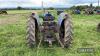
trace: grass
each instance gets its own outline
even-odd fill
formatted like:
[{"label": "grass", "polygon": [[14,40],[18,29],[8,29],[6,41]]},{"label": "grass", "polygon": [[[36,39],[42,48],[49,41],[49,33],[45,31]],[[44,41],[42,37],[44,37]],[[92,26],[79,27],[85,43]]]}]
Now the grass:
[{"label": "grass", "polygon": [[[27,43],[26,36],[26,25],[28,24],[26,24],[28,16],[28,14],[23,14],[19,15],[21,16],[15,15],[19,17],[15,18],[19,20],[18,21],[13,23],[9,24],[0,25],[0,56],[37,56],[35,55],[40,56],[100,56],[100,32],[99,34],[96,30],[96,27],[100,20],[100,15],[87,15],[89,16],[85,15],[71,15],[73,20],[73,24],[74,32],[73,30],[74,35],[73,39],[73,43],[71,47],[67,49],[63,49],[58,47],[56,47],[53,49],[46,49],[42,47],[41,48],[43,49],[30,48],[28,47],[26,41]],[[93,53],[79,53],[77,52],[77,48],[94,48],[95,50],[95,52]],[[21,12],[23,13],[25,12],[23,11],[18,12],[20,11],[15,10],[17,11],[7,11],[11,14],[14,14],[16,12],[21,13]],[[6,19],[7,18],[11,19],[10,18],[11,16],[9,17],[9,16],[10,15],[6,16],[6,14],[4,18]],[[32,11],[28,11],[28,9],[25,13],[27,13]],[[2,18],[2,16],[0,16],[1,20]]]},{"label": "grass", "polygon": [[21,13],[28,13],[33,11],[31,10],[18,10],[20,11],[16,10],[10,10],[6,11],[10,14],[14,14]]}]

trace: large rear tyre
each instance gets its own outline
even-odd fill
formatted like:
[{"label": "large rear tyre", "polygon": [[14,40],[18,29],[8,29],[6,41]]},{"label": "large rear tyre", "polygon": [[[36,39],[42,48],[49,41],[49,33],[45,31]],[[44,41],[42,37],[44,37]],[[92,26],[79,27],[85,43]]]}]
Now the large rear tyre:
[{"label": "large rear tyre", "polygon": [[65,48],[71,47],[70,46],[72,42],[72,35],[73,37],[72,30],[72,20],[69,15],[66,15],[66,16],[62,22],[60,29],[60,38]]},{"label": "large rear tyre", "polygon": [[30,16],[30,18],[28,20],[27,32],[27,36],[28,44],[30,47],[36,47],[37,42],[35,41],[37,41],[36,36],[36,25],[35,18],[32,16]]},{"label": "large rear tyre", "polygon": [[72,41],[72,34],[73,36],[72,31],[72,22],[71,18],[66,18],[64,22],[65,31],[64,34],[64,46],[67,48],[71,45]]}]

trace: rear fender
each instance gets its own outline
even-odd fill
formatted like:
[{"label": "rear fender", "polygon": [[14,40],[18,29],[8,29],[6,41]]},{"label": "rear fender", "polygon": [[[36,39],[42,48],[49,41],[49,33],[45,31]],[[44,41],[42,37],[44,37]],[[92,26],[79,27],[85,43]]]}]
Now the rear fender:
[{"label": "rear fender", "polygon": [[39,26],[41,24],[40,21],[39,15],[37,13],[33,13],[32,12],[31,17],[35,19],[36,22]]},{"label": "rear fender", "polygon": [[65,13],[61,13],[58,17],[58,25],[61,26],[61,24],[65,21],[63,20],[70,19],[71,18],[69,14]]}]

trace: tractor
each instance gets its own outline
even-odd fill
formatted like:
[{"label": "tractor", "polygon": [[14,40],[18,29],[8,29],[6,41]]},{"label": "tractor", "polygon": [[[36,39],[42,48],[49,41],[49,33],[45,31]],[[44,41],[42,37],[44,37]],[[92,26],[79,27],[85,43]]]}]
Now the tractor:
[{"label": "tractor", "polygon": [[30,47],[35,47],[39,48],[42,44],[43,43],[47,43],[48,45],[46,46],[51,47],[52,47],[53,44],[55,44],[55,42],[59,43],[59,45],[63,48],[67,48],[71,46],[72,40],[72,35],[73,37],[72,30],[72,20],[70,15],[66,13],[65,13],[62,11],[57,11],[58,17],[57,21],[56,19],[57,18],[53,16],[50,12],[44,13],[42,18],[41,18],[36,14],[38,13],[33,13],[29,16],[27,24],[27,39],[28,41],[27,42]]},{"label": "tractor", "polygon": [[87,8],[83,11],[85,11],[84,14],[90,15],[94,14],[94,9],[92,8]]},{"label": "tractor", "polygon": [[75,10],[74,11],[73,9],[72,14],[81,14],[81,11],[77,9]]},{"label": "tractor", "polygon": [[94,13],[95,8],[94,8],[92,3],[91,2],[90,6],[86,7],[84,10],[84,14],[91,15],[95,14]]}]

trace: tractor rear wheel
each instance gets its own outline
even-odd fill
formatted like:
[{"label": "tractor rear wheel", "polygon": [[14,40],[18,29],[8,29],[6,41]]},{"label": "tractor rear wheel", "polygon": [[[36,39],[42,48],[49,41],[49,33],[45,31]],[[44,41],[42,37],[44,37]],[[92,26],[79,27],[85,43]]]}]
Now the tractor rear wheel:
[{"label": "tractor rear wheel", "polygon": [[70,17],[69,16],[68,14],[64,19],[61,24],[60,31],[60,39],[62,42],[65,48],[71,47],[70,46],[72,42],[72,35],[73,37],[72,30],[72,21]]},{"label": "tractor rear wheel", "polygon": [[37,42],[36,37],[36,26],[35,17],[34,19],[31,15],[30,18],[28,20],[27,32],[27,36],[28,44],[30,47],[35,47],[36,45],[36,40]]},{"label": "tractor rear wheel", "polygon": [[70,45],[72,41],[72,22],[71,18],[66,18],[64,22],[64,26],[65,30],[64,35],[64,46],[68,48]]}]

